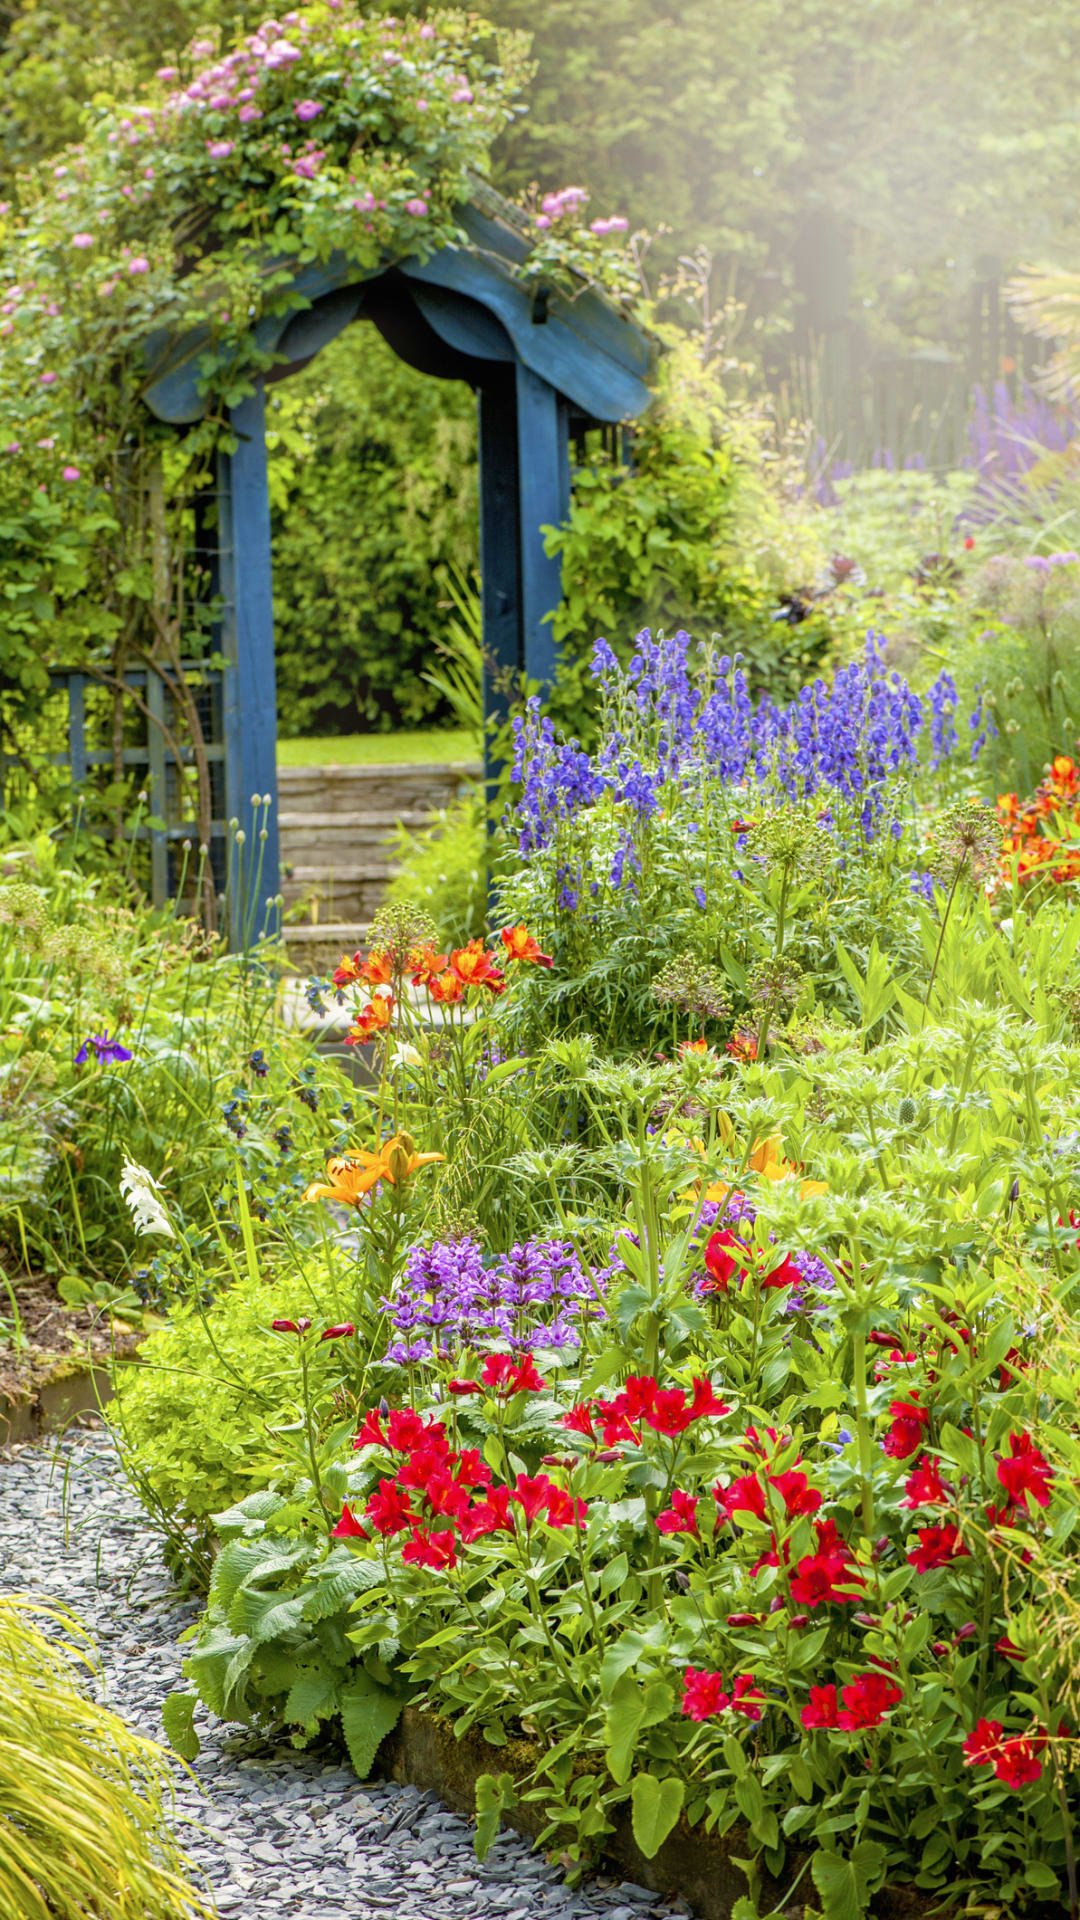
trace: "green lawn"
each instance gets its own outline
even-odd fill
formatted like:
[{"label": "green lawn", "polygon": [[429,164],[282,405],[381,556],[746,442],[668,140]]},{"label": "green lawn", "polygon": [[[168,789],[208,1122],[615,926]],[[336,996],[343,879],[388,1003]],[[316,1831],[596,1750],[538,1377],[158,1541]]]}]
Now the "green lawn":
[{"label": "green lawn", "polygon": [[483,755],[480,738],[462,730],[423,730],[277,741],[277,761],[282,766],[458,762],[479,760]]}]

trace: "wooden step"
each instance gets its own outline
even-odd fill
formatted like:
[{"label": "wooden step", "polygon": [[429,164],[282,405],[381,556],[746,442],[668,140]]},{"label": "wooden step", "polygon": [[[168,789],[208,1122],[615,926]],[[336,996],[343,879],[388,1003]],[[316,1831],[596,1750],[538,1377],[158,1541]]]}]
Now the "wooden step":
[{"label": "wooden step", "polygon": [[278,817],[279,831],[283,837],[291,832],[302,832],[306,837],[314,832],[326,831],[341,834],[351,831],[362,832],[377,830],[385,833],[396,825],[419,829],[427,825],[430,819],[430,809],[406,809],[396,812],[385,809],[373,809],[357,812],[337,812],[323,816],[313,811],[290,808],[281,810]]},{"label": "wooden step", "polygon": [[278,768],[279,805],[288,812],[316,812],[321,818],[331,814],[377,811],[392,818],[404,812],[428,812],[445,806],[483,773],[478,763],[374,767],[333,766]]}]

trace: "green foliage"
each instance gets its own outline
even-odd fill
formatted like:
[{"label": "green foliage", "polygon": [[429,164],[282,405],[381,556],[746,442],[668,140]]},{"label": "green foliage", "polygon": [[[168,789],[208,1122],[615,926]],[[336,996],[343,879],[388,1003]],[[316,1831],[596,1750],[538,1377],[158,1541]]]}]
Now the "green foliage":
[{"label": "green foliage", "polygon": [[756,683],[767,684],[777,695],[806,679],[828,642],[830,630],[820,618],[793,628],[775,620],[780,590],[797,580],[809,548],[784,515],[780,485],[762,472],[764,423],[726,399],[717,362],[702,364],[696,343],[669,333],[660,372],[657,403],[635,427],[628,467],[596,450],[575,475],[570,517],[562,529],[547,529],[547,551],[562,558],[562,600],[554,615],[553,631],[563,653],[552,708],[572,731],[589,737],[593,704],[585,673],[593,642],[603,635],[619,650],[621,637],[645,626],[670,633],[682,627],[704,640],[718,633],[729,651],[741,650]]},{"label": "green foliage", "polygon": [[398,826],[392,845],[398,869],[386,895],[392,903],[416,902],[430,914],[435,926],[437,943],[446,948],[457,947],[483,935],[488,916],[488,864],[497,851],[488,835],[487,813],[481,789],[469,791],[436,813],[431,824],[418,831]]},{"label": "green foliage", "polygon": [[165,1752],[133,1731],[122,1719],[87,1697],[85,1686],[96,1665],[87,1633],[70,1613],[41,1600],[14,1593],[0,1598],[0,1703],[5,1731],[0,1751],[0,1911],[19,1920],[209,1920],[210,1911],[190,1881],[188,1865],[172,1836],[167,1813],[173,1785]]},{"label": "green foliage", "polygon": [[326,348],[310,369],[274,389],[268,412],[271,496],[274,516],[275,649],[280,726],[287,736],[322,728],[333,732],[421,725],[448,708],[427,680],[451,615],[438,568],[463,563],[477,550],[477,491],[475,402],[468,388],[419,375],[397,358],[371,325],[357,324]]}]

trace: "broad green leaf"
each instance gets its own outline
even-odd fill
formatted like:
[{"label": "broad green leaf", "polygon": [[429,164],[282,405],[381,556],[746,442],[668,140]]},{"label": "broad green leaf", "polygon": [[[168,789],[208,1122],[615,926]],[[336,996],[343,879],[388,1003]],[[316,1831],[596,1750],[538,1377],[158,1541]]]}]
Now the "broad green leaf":
[{"label": "broad green leaf", "polygon": [[649,1773],[639,1773],[634,1779],[631,1790],[632,1826],[634,1840],[645,1857],[650,1859],[654,1857],[678,1821],[684,1802],[685,1782],[670,1776],[662,1780]]},{"label": "broad green leaf", "polygon": [[819,1850],[813,1856],[811,1867],[814,1883],[821,1898],[825,1920],[861,1920],[867,1909],[870,1896],[877,1884],[883,1869],[886,1856],[884,1847],[877,1842],[864,1840],[856,1844],[846,1858],[831,1850]]},{"label": "broad green leaf", "polygon": [[487,1773],[478,1776],[475,1789],[476,1827],[474,1846],[477,1859],[483,1861],[498,1834],[502,1813],[516,1805],[515,1783],[509,1773],[503,1772],[497,1776]]}]

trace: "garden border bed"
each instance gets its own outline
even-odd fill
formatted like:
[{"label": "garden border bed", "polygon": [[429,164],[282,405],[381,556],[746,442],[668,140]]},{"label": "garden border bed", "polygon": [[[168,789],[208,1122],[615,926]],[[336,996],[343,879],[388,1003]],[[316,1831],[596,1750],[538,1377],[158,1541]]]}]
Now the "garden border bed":
[{"label": "garden border bed", "polygon": [[[702,1920],[730,1920],[734,1904],[750,1891],[745,1873],[734,1863],[753,1850],[747,1833],[738,1826],[722,1837],[688,1825],[685,1815],[651,1860],[634,1843],[627,1806],[603,1846],[602,1863],[617,1868],[635,1883],[668,1898],[683,1896]],[[374,1770],[399,1783],[435,1791],[452,1811],[470,1815],[475,1812],[475,1784],[479,1774],[502,1771],[521,1778],[536,1760],[536,1750],[523,1740],[494,1749],[472,1728],[459,1740],[448,1719],[407,1705],[398,1724],[381,1744]],[[939,1896],[900,1885],[885,1885],[871,1902],[871,1913],[884,1920],[956,1920],[962,1909],[941,1906]],[[504,1815],[504,1822],[526,1837],[536,1838],[545,1823],[541,1815],[526,1805]],[[805,1901],[816,1906],[816,1891],[807,1876],[794,1903],[782,1910],[793,1920],[801,1920]],[[763,1910],[780,1905],[783,1889],[763,1873],[757,1902]],[[1029,1911],[1029,1920],[1061,1912],[1037,1903]],[[802,1865],[806,1855],[792,1853],[792,1868]]]}]

